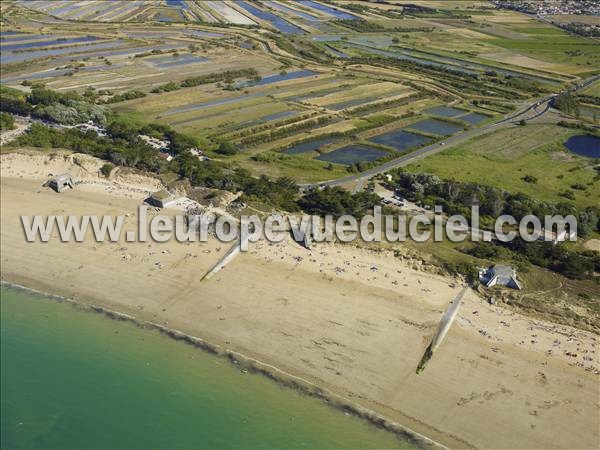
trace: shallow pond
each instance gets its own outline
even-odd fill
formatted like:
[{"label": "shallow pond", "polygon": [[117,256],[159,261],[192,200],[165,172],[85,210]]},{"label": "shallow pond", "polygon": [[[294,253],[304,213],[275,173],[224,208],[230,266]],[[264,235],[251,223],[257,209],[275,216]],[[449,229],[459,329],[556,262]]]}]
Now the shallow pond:
[{"label": "shallow pond", "polygon": [[53,60],[55,63],[63,61],[70,61],[75,59],[94,58],[129,55],[134,55],[140,53],[146,53],[152,50],[173,50],[182,46],[178,45],[158,45],[139,47],[132,47],[122,48],[126,42],[120,41],[118,46],[114,45],[109,45],[112,43],[100,44],[92,44],[97,46],[90,50],[95,50],[109,47],[117,47],[118,49],[100,51],[96,51],[91,53],[87,53],[83,55],[59,57]]},{"label": "shallow pond", "polygon": [[455,117],[460,115],[465,114],[466,111],[446,106],[440,106],[425,110],[425,113],[445,117]]},{"label": "shallow pond", "polygon": [[255,16],[259,18],[269,22],[276,28],[280,31],[287,34],[300,34],[304,33],[302,29],[274,14],[273,13],[262,10],[247,2],[242,0],[239,0],[235,3]]},{"label": "shallow pond", "polygon": [[[59,69],[57,70],[47,70],[10,77],[1,78],[0,83],[13,83],[17,81],[60,77],[69,73],[73,73],[73,69]],[[91,66],[79,68],[77,72],[94,72],[104,70],[113,70],[125,66],[127,63],[117,63],[110,66],[104,65]]]},{"label": "shallow pond", "polygon": [[208,61],[208,58],[194,55],[187,55],[177,56],[169,55],[171,56],[166,56],[152,59],[147,61],[156,67],[161,69],[186,65],[205,62]]},{"label": "shallow pond", "polygon": [[475,113],[470,113],[465,115],[457,118],[460,119],[458,120],[464,121],[470,124],[474,125],[482,122],[488,119],[489,119],[489,117],[483,114]]},{"label": "shallow pond", "polygon": [[36,34],[24,33],[8,32],[4,32],[0,34],[1,44],[4,44],[10,42],[29,41],[33,40],[48,39],[54,37],[58,37],[48,34]]},{"label": "shallow pond", "polygon": [[300,78],[311,76],[317,74],[310,70],[300,70],[298,71],[290,72],[283,74],[275,74],[263,77],[257,81],[247,81],[236,83],[236,87],[241,87],[260,86],[268,84]]},{"label": "shallow pond", "polygon": [[57,37],[54,39],[43,41],[37,41],[14,44],[4,45],[2,47],[2,52],[9,52],[28,49],[33,48],[39,48],[55,46],[60,46],[72,44],[77,43],[85,43],[100,40],[100,38],[91,36],[81,36],[79,37],[69,38],[65,38]]},{"label": "shallow pond", "polygon": [[291,117],[298,114],[298,111],[283,111],[281,112],[280,112],[261,117],[261,120],[267,122],[281,119]]},{"label": "shallow pond", "polygon": [[565,147],[572,152],[580,156],[592,158],[600,158],[600,138],[592,135],[577,135],[569,138],[564,144]]},{"label": "shallow pond", "polygon": [[166,15],[162,12],[160,12],[160,13],[154,16],[154,18],[156,21],[166,23],[175,22],[178,20],[174,18]]},{"label": "shallow pond", "polygon": [[432,141],[432,139],[424,136],[399,130],[389,132],[369,138],[369,140],[375,143],[392,147],[398,151],[403,151],[424,145]]},{"label": "shallow pond", "polygon": [[[299,96],[295,96],[285,99],[288,100],[301,102],[306,100],[320,98],[333,93],[344,91],[348,89],[348,87],[341,87],[337,86],[339,87],[324,89],[319,91],[315,91],[308,94],[304,94]],[[333,80],[334,83],[338,83],[339,80]]]},{"label": "shallow pond", "polygon": [[182,0],[166,0],[166,2],[167,6],[180,8],[183,9],[189,9],[185,2]]},{"label": "shallow pond", "polygon": [[309,0],[298,0],[298,2],[307,7],[318,10],[325,13],[333,16],[339,19],[344,19],[348,20],[357,19],[357,17],[337,9]]},{"label": "shallow pond", "polygon": [[463,129],[461,126],[447,122],[435,119],[428,119],[412,124],[406,127],[408,128],[427,133],[445,136],[448,135],[453,134]]},{"label": "shallow pond", "polygon": [[284,150],[282,153],[290,155],[299,154],[305,153],[313,151],[322,146],[330,144],[339,140],[339,138],[333,137],[326,137],[328,138],[323,138],[297,144],[289,148]]},{"label": "shallow pond", "polygon": [[12,36],[16,35],[23,34],[22,32],[14,31],[0,31],[0,39],[4,38],[6,36]]},{"label": "shallow pond", "polygon": [[[70,46],[63,48],[42,50],[19,53],[2,52],[0,57],[2,64],[33,60],[39,58],[70,54],[73,53],[88,52],[96,50],[101,50],[109,48],[122,47],[125,43],[122,41],[115,41],[111,42],[105,42],[93,44],[79,45]],[[99,56],[99,54],[92,55],[81,56],[81,58],[88,56],[90,57]]]},{"label": "shallow pond", "polygon": [[379,35],[367,34],[365,35],[361,35],[350,37],[348,41],[357,44],[365,46],[370,46],[382,49],[386,49],[393,45],[393,36],[387,35]]},{"label": "shallow pond", "polygon": [[350,165],[361,162],[369,162],[374,161],[388,155],[386,151],[359,144],[353,144],[321,155],[315,158],[315,159],[339,164]]},{"label": "shallow pond", "polygon": [[286,12],[297,17],[299,17],[312,22],[312,21],[319,20],[316,16],[311,15],[311,14],[299,11],[273,1],[263,1],[264,4],[270,7],[279,11]]}]

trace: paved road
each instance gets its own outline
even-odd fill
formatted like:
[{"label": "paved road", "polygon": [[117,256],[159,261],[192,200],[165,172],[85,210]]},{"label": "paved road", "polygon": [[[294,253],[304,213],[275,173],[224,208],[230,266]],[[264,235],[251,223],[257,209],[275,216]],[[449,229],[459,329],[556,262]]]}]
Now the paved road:
[{"label": "paved road", "polygon": [[[537,100],[525,106],[497,122],[480,128],[470,129],[431,145],[427,146],[363,172],[334,180],[308,185],[302,185],[303,187],[326,186],[336,186],[358,181],[359,185],[363,185],[366,180],[374,176],[408,164],[423,158],[443,151],[454,145],[467,140],[499,129],[517,126],[521,120],[528,121],[534,119],[543,115],[551,108],[553,100],[558,94],[551,95]],[[565,91],[572,92],[585,88],[594,82],[600,79],[600,75],[596,75],[577,84],[570,87]]]}]

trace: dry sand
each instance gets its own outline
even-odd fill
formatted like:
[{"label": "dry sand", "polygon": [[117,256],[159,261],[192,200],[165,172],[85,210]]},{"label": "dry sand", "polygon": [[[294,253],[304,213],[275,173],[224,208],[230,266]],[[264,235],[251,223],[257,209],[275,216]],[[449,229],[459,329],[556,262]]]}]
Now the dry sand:
[{"label": "dry sand", "polygon": [[[2,155],[1,279],[104,307],[173,328],[291,373],[451,447],[508,448],[599,448],[599,341],[597,335],[524,317],[497,306],[489,306],[472,292],[465,299],[453,328],[422,374],[415,375],[416,366],[435,329],[444,309],[461,288],[454,280],[422,271],[410,260],[347,246],[319,245],[310,252],[288,242],[275,245],[257,243],[209,281],[199,282],[202,276],[222,255],[229,246],[218,242],[182,244],[178,243],[60,243],[56,238],[48,243],[26,243],[20,224],[19,214],[129,214],[125,229],[133,229],[144,180],[153,189],[154,179],[128,181],[126,176],[114,188],[88,183],[60,195],[41,187],[48,170],[43,158]],[[78,175],[94,179],[97,175],[87,169]]]}]

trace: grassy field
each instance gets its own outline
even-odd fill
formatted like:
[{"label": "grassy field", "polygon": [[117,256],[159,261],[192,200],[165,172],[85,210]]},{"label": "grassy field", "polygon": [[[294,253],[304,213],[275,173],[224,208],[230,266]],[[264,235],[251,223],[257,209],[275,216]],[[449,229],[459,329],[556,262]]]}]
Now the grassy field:
[{"label": "grassy field", "polygon": [[600,25],[600,17],[592,15],[575,15],[577,16],[569,15],[557,15],[553,16],[549,16],[549,19],[553,21],[558,23],[567,24],[575,22],[580,23]]},{"label": "grassy field", "polygon": [[387,82],[375,83],[369,81],[352,88],[320,97],[308,99],[304,102],[313,104],[317,106],[327,106],[355,99],[359,99],[375,97],[375,100],[380,99],[387,98],[407,92],[412,90],[396,83]]},{"label": "grassy field", "polygon": [[[483,14],[472,14],[471,19],[455,19],[450,22],[444,19],[378,19],[377,22],[387,27],[412,28],[426,27],[431,29],[427,31],[402,34],[398,36],[401,45],[421,49],[426,48],[458,57],[462,54],[471,57],[478,57],[498,63],[519,66],[525,69],[537,69],[559,73],[574,74],[592,71],[600,67],[600,47],[593,40],[571,35],[559,28],[525,15],[516,12],[503,10],[487,11]],[[421,2],[435,5],[439,8],[453,9],[450,2]],[[460,8],[464,14],[470,14],[466,7]],[[455,2],[460,4],[469,2]]]},{"label": "grassy field", "polygon": [[600,65],[600,46],[596,43],[577,37],[565,35],[552,35],[542,40],[533,38],[519,39],[492,38],[491,42],[495,45],[533,58],[556,63],[568,64],[572,71],[576,73],[597,70]]},{"label": "grassy field", "polygon": [[269,153],[273,160],[266,162],[262,162],[249,158],[239,159],[240,165],[253,171],[253,173],[267,175],[271,177],[290,177],[301,183],[313,183],[342,177],[348,175],[348,172],[344,166],[335,164],[329,165],[328,163],[311,159],[310,158],[296,155],[292,156],[279,153]]},{"label": "grassy field", "polygon": [[582,93],[582,94],[596,97],[600,97],[600,81],[596,81],[580,93]]},{"label": "grassy field", "polygon": [[[500,188],[513,193],[521,192],[540,200],[553,202],[566,201],[559,193],[569,190],[575,194],[574,204],[581,207],[597,205],[600,194],[600,182],[597,180],[592,161],[567,153],[562,144],[573,132],[553,125],[535,125],[531,124],[524,127],[501,130],[468,142],[458,147],[427,158],[407,167],[408,171],[433,173],[443,178],[469,182],[475,182]],[[526,175],[537,177],[537,182],[533,183],[524,181]],[[578,190],[571,187],[576,184],[586,185],[586,190]]]}]

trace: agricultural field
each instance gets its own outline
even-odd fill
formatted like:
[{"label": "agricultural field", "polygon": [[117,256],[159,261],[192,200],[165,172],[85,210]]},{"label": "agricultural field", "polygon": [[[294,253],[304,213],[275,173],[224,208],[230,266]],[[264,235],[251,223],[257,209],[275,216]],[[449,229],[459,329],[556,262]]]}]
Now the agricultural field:
[{"label": "agricultural field", "polygon": [[[59,92],[94,92],[125,120],[141,125],[152,122],[167,125],[204,143],[209,156],[220,141],[228,140],[240,151],[227,159],[260,174],[292,176],[301,182],[315,182],[368,168],[470,130],[486,126],[542,95],[546,95],[596,72],[600,48],[587,39],[570,35],[555,26],[515,12],[495,9],[490,3],[477,1],[358,3],[341,1],[334,4],[305,0],[290,2],[275,0],[258,2],[228,1],[114,1],[109,8],[101,1],[18,1],[3,4],[2,55],[2,84],[23,90],[36,83]],[[581,116],[596,117],[595,105],[584,105]],[[582,92],[593,97],[597,83]],[[319,145],[321,139],[334,141]]]}]

